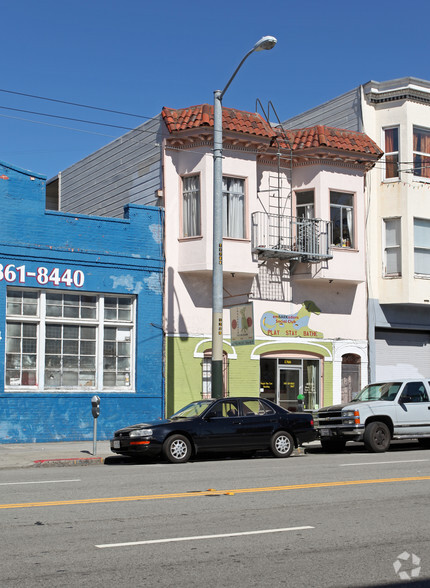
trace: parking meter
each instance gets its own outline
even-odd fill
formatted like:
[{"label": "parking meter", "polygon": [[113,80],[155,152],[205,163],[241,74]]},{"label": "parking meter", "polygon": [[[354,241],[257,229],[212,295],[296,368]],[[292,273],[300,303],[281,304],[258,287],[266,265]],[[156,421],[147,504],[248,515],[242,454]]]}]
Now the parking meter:
[{"label": "parking meter", "polygon": [[100,397],[96,395],[94,395],[91,399],[92,411],[92,415],[94,419],[93,426],[93,455],[95,456],[96,455],[97,433],[97,419],[100,413]]},{"label": "parking meter", "polygon": [[95,395],[91,398],[92,410],[92,416],[96,419],[97,419],[100,413],[100,397],[96,395]]}]

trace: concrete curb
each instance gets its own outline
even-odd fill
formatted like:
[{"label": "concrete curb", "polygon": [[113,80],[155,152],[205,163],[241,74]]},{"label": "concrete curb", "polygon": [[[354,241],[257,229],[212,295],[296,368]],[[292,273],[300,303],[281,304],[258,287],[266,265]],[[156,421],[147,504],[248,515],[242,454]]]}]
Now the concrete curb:
[{"label": "concrete curb", "polygon": [[65,467],[76,466],[95,465],[104,463],[105,458],[101,457],[87,457],[83,458],[65,458],[49,459],[35,460],[33,463],[33,467]]}]

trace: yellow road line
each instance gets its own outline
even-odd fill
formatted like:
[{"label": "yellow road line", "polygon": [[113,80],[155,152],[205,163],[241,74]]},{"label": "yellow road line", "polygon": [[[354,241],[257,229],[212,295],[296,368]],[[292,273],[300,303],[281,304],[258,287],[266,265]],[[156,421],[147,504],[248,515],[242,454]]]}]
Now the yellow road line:
[{"label": "yellow road line", "polygon": [[115,497],[68,500],[7,504],[0,504],[0,509],[26,508],[52,506],[65,506],[87,504],[125,502],[179,498],[231,495],[261,492],[270,492],[309,489],[348,486],[368,484],[375,484],[418,481],[430,480],[430,476],[417,476],[415,477],[406,477],[379,479],[325,482],[290,485],[240,489],[218,490],[211,489],[204,491],[183,492],[179,493]]}]

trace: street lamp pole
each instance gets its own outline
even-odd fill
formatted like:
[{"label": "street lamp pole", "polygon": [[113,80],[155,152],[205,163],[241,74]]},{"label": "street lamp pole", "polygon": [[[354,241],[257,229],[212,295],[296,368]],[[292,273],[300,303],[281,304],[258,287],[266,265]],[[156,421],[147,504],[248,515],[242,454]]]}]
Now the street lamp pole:
[{"label": "street lamp pole", "polygon": [[269,36],[265,36],[257,42],[253,48],[244,56],[223,90],[215,90],[214,95],[214,138],[213,161],[213,265],[212,288],[212,358],[211,368],[212,398],[221,398],[223,394],[223,204],[222,171],[223,132],[222,127],[222,98],[241,67],[245,61],[253,52],[272,49],[277,42],[276,38]]}]

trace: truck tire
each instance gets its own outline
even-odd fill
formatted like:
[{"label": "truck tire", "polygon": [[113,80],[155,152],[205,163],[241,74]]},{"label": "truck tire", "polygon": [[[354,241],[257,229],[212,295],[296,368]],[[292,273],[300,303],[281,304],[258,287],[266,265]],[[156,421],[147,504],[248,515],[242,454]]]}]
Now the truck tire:
[{"label": "truck tire", "polygon": [[391,440],[391,435],[388,426],[382,422],[375,421],[370,423],[366,426],[363,439],[366,447],[370,452],[382,453],[388,450]]},{"label": "truck tire", "polygon": [[343,451],[345,447],[346,441],[342,439],[321,439],[321,445],[324,452],[331,453],[336,453],[341,452]]}]

